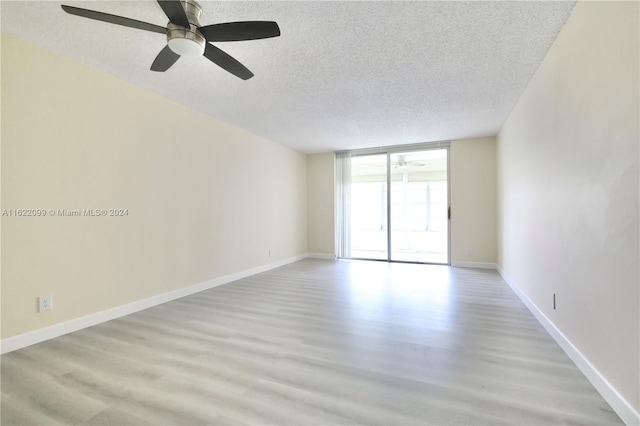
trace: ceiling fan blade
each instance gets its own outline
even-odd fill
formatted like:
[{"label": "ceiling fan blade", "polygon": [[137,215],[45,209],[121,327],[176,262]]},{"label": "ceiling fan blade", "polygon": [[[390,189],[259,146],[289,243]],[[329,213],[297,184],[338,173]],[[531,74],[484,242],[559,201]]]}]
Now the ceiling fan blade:
[{"label": "ceiling fan blade", "polygon": [[151,71],[163,72],[169,69],[181,56],[171,50],[167,44],[160,52],[155,59],[151,67]]},{"label": "ceiling fan blade", "polygon": [[158,0],[158,2],[165,14],[169,19],[171,23],[182,26],[183,27],[190,28],[190,24],[184,9],[180,1],[178,0]]},{"label": "ceiling fan blade", "polygon": [[124,26],[158,33],[162,34],[166,34],[167,28],[156,25],[132,19],[106,13],[85,9],[65,5],[61,5],[62,9],[67,13],[78,16],[105,22]]},{"label": "ceiling fan blade", "polygon": [[227,71],[244,80],[247,80],[255,75],[243,65],[231,56],[214,46],[206,42],[205,46],[205,50],[203,55],[216,64]]},{"label": "ceiling fan blade", "polygon": [[207,41],[213,42],[250,40],[261,39],[280,36],[280,30],[277,22],[267,21],[247,21],[243,22],[233,22],[210,25],[198,28]]}]

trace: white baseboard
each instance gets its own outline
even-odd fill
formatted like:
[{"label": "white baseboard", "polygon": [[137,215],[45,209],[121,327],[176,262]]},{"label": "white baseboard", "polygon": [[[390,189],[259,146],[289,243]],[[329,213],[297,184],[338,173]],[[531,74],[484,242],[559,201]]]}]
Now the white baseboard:
[{"label": "white baseboard", "polygon": [[530,300],[507,274],[498,266],[498,271],[505,281],[512,289],[546,330],[575,364],[626,425],[640,425],[640,414],[629,403],[606,379],[555,325],[551,322],[537,306]]},{"label": "white baseboard", "polygon": [[456,267],[471,268],[486,269],[497,270],[497,263],[481,262],[476,262],[456,261],[452,261],[450,266]]},{"label": "white baseboard", "polygon": [[306,254],[296,256],[231,274],[168,292],[92,314],[60,323],[47,327],[0,340],[0,353],[3,354],[57,337],[146,309],[161,304],[212,288],[301,260],[309,256]]},{"label": "white baseboard", "polygon": [[314,253],[313,253],[308,253],[307,256],[309,258],[322,259],[331,260],[335,260],[336,258],[335,254]]}]

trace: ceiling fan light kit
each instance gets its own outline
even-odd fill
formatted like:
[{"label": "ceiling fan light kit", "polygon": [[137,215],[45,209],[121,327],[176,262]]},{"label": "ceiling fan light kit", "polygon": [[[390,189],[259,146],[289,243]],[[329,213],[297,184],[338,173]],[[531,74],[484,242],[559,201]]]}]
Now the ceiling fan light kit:
[{"label": "ceiling fan light kit", "polygon": [[189,23],[189,28],[184,27],[169,22],[167,25],[167,44],[173,52],[181,56],[200,56],[204,54],[206,40],[198,29],[200,27],[199,20],[202,13],[202,9],[199,4],[191,0],[185,0],[182,4]]},{"label": "ceiling fan light kit", "polygon": [[152,71],[163,72],[167,70],[182,56],[204,56],[208,59],[227,71],[244,80],[251,78],[254,74],[238,61],[223,51],[212,45],[210,42],[254,40],[280,36],[280,31],[276,22],[268,21],[255,21],[233,22],[201,26],[199,20],[202,13],[202,7],[193,0],[157,0],[160,6],[169,20],[166,28],[157,25],[106,13],[64,5],[61,6],[65,12],[73,15],[105,22],[153,32],[166,34],[167,44],[156,57],[151,67]]},{"label": "ceiling fan light kit", "polygon": [[181,56],[200,56],[204,54],[206,41],[204,38],[199,32],[195,25],[191,25],[189,29],[169,23],[167,26],[167,44],[173,52]]}]

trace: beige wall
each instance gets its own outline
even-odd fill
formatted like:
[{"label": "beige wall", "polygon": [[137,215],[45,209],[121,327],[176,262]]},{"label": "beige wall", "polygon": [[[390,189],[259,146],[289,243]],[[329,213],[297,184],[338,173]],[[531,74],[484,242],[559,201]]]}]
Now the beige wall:
[{"label": "beige wall", "polygon": [[[574,11],[500,132],[498,138],[499,224],[500,264],[506,274],[636,410],[640,410],[639,245],[639,28],[638,2],[578,2]],[[557,310],[552,310],[551,293],[557,293]]]},{"label": "beige wall", "polygon": [[[496,220],[496,142],[494,137],[470,139],[452,141],[450,150],[451,232],[451,262],[472,262],[497,263]],[[472,250],[471,256],[468,250]]]},{"label": "beige wall", "polygon": [[[102,73],[47,52],[4,34],[2,38],[2,208],[80,209],[85,208],[126,208],[130,214],[125,217],[2,217],[2,337],[5,338],[236,272],[306,253],[306,156],[231,126]],[[54,310],[44,313],[36,313],[36,297],[43,294],[53,294]]]},{"label": "beige wall", "polygon": [[335,255],[334,208],[335,199],[334,194],[334,168],[335,162],[333,153],[307,154],[307,194],[308,200],[307,221],[308,227],[307,231],[308,249],[310,253]]}]

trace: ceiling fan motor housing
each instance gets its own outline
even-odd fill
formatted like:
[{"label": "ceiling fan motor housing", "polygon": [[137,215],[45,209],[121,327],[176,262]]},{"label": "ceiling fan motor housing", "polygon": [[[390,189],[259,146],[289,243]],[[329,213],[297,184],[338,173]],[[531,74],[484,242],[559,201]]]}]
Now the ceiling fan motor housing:
[{"label": "ceiling fan motor housing", "polygon": [[181,1],[190,24],[189,29],[169,22],[167,25],[167,43],[170,49],[180,56],[200,56],[204,53],[206,40],[197,28],[200,26],[199,19],[202,13],[202,9],[199,4],[192,0]]}]

